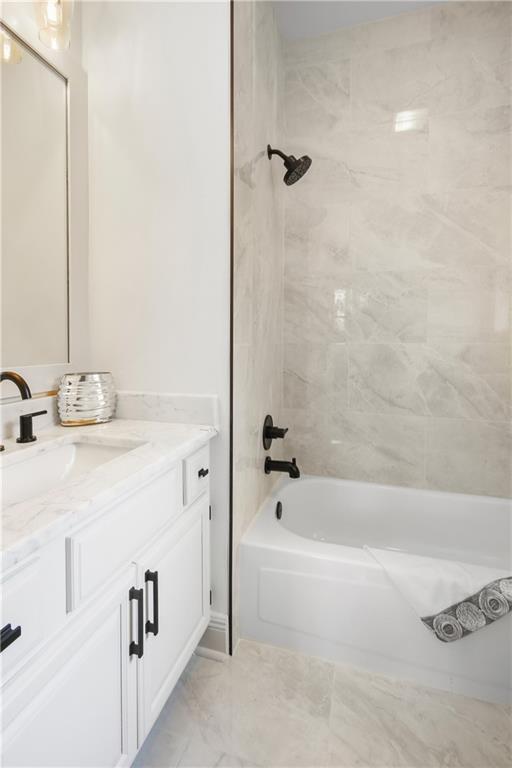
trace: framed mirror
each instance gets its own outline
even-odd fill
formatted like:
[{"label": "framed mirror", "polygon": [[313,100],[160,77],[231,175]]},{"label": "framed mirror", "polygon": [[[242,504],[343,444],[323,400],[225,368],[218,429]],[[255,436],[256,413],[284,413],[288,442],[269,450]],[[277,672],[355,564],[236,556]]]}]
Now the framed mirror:
[{"label": "framed mirror", "polygon": [[68,132],[68,80],[4,25],[0,22],[1,167],[1,369],[69,363],[69,247]]}]

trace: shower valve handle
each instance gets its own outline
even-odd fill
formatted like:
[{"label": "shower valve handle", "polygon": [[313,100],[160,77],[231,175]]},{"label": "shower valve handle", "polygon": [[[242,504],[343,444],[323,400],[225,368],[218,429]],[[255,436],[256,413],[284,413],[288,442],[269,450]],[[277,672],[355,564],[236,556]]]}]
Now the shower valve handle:
[{"label": "shower valve handle", "polygon": [[265,450],[269,450],[274,439],[283,439],[288,431],[288,428],[285,428],[274,426],[272,417],[271,415],[267,415],[264,422],[263,433],[263,445]]},{"label": "shower valve handle", "polygon": [[274,439],[279,439],[284,438],[287,432],[288,432],[288,428],[282,428],[275,426],[269,427],[266,431],[266,435]]}]

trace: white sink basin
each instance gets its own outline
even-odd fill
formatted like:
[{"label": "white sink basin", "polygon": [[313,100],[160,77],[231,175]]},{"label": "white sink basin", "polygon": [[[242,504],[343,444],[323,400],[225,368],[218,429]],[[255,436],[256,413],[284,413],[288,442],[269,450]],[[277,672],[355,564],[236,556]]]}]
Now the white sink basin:
[{"label": "white sink basin", "polygon": [[12,463],[3,463],[1,470],[2,492],[2,504],[4,508],[12,504],[22,502],[56,488],[81,475],[132,450],[138,446],[123,446],[76,442],[58,444],[41,453],[35,453],[23,459],[20,453],[14,454]]}]

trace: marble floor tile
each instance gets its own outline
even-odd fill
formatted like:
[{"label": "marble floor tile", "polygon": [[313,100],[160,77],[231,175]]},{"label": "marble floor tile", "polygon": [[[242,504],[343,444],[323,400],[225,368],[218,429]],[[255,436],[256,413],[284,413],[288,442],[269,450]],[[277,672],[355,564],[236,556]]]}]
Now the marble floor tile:
[{"label": "marble floor tile", "polygon": [[365,766],[379,768],[411,767],[508,768],[512,759],[512,724],[510,708],[442,692],[346,666],[341,666],[293,652],[242,640],[234,656],[221,663],[199,657],[192,658],[136,760],[134,768],[251,768],[280,766],[313,768]]},{"label": "marble floor tile", "polygon": [[331,729],[332,733],[330,762],[332,766],[430,766],[454,766],[496,768],[510,766],[512,733],[509,709],[427,688],[348,667],[336,667],[331,716]]}]

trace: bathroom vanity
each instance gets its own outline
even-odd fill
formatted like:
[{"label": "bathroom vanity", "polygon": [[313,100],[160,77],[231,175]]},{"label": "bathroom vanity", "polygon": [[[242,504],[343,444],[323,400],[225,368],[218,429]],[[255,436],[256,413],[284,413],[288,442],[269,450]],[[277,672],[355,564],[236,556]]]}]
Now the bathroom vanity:
[{"label": "bathroom vanity", "polygon": [[2,527],[1,686],[3,766],[107,766],[130,765],[207,627],[210,610],[209,545],[209,441],[216,433],[215,428],[119,419],[109,424],[74,429],[55,427],[40,433],[37,442],[27,448],[9,440],[1,458],[4,499]]}]

